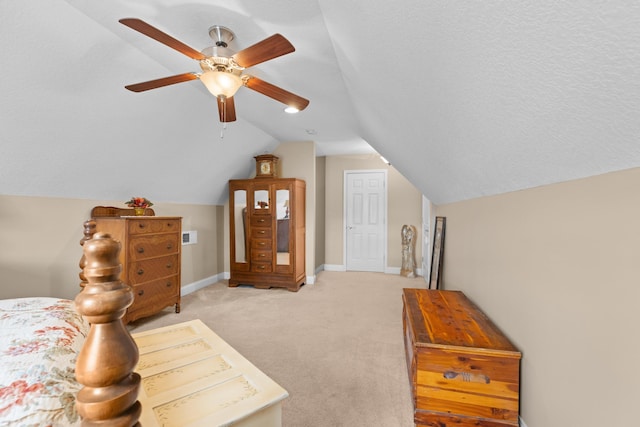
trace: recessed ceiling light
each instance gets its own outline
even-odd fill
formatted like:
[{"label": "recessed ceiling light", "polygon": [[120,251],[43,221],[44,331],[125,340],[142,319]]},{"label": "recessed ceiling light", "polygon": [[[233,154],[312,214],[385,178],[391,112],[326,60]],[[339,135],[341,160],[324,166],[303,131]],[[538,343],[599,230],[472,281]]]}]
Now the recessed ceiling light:
[{"label": "recessed ceiling light", "polygon": [[305,130],[307,134],[312,135],[318,134],[316,133],[318,132],[314,129],[307,129]]},{"label": "recessed ceiling light", "polygon": [[300,112],[299,111],[298,109],[294,107],[289,106],[284,109],[284,110],[286,113],[293,114]]}]

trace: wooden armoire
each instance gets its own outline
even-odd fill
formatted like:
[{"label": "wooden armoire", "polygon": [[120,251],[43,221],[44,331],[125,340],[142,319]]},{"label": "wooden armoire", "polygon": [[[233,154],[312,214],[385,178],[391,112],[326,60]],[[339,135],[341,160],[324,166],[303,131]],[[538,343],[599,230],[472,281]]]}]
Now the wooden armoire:
[{"label": "wooden armoire", "polygon": [[235,287],[241,284],[251,285],[258,288],[284,287],[291,291],[297,291],[305,281],[305,181],[294,178],[257,177],[253,179],[237,180],[229,180],[229,189],[230,268],[229,287]]}]

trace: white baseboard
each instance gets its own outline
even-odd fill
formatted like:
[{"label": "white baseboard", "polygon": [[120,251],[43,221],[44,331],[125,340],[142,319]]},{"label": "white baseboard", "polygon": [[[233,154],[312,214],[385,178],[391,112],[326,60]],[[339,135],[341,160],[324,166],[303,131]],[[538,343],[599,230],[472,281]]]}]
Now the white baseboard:
[{"label": "white baseboard", "polygon": [[216,275],[208,277],[181,287],[181,296],[187,295],[198,290],[224,279],[225,273],[221,273]]},{"label": "white baseboard", "polygon": [[[192,292],[196,291],[204,287],[217,282],[221,280],[227,280],[231,277],[229,272],[224,272],[219,274],[188,285],[182,287],[182,294],[185,295]],[[316,274],[306,276],[304,283],[311,285],[315,283],[316,278]],[[193,286],[193,289],[185,290],[186,288]],[[207,283],[201,286],[201,282],[205,282]]]},{"label": "white baseboard", "polygon": [[[182,294],[185,295],[195,291],[223,279],[230,279],[230,272],[224,272],[219,274],[182,287]],[[324,264],[315,269],[314,274],[306,276],[305,283],[311,285],[315,284],[317,274],[322,271],[327,271],[346,272],[346,266],[342,265]],[[386,274],[394,274],[399,275],[401,269],[397,267],[387,267],[384,272]],[[421,269],[417,269],[416,274],[421,277],[422,273]],[[200,284],[204,281],[204,285]]]},{"label": "white baseboard", "polygon": [[328,264],[324,264],[323,266],[323,270],[328,271],[332,271],[345,272],[346,270],[346,266],[342,265],[336,265]]},{"label": "white baseboard", "polygon": [[[346,272],[346,266],[344,265],[324,264],[316,269],[316,275],[320,271],[324,270],[327,271]],[[401,267],[386,267],[384,271],[385,274],[393,274],[400,275]],[[420,269],[416,269],[416,274],[419,276],[423,276],[422,269],[418,268]]]},{"label": "white baseboard", "polygon": [[521,417],[519,417],[519,421],[520,427],[527,427],[527,426]]}]

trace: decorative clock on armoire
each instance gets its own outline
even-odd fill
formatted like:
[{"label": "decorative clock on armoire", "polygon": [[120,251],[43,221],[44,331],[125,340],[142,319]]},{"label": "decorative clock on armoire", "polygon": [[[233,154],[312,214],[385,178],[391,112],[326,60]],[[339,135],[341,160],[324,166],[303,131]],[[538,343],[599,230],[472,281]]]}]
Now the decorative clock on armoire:
[{"label": "decorative clock on armoire", "polygon": [[264,177],[269,178],[277,178],[277,166],[279,158],[277,156],[270,154],[262,154],[254,157],[256,161],[256,178],[262,178]]}]

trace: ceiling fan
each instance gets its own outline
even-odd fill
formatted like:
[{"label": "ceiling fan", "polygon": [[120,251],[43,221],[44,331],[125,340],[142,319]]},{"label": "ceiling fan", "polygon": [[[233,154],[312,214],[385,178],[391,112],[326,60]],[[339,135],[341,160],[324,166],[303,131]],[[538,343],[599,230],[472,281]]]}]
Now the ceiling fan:
[{"label": "ceiling fan", "polygon": [[227,47],[229,42],[234,38],[234,33],[227,28],[218,25],[210,27],[209,34],[216,44],[199,52],[138,18],[126,18],[118,20],[120,23],[162,43],[199,62],[202,73],[190,72],[125,86],[125,88],[134,92],[140,92],[191,80],[200,79],[207,88],[217,99],[220,122],[231,122],[236,120],[235,106],[233,96],[240,87],[244,86],[278,101],[299,111],[303,110],[309,104],[308,100],[251,75],[243,74],[245,69],[296,50],[286,38],[278,33],[236,53]]}]

